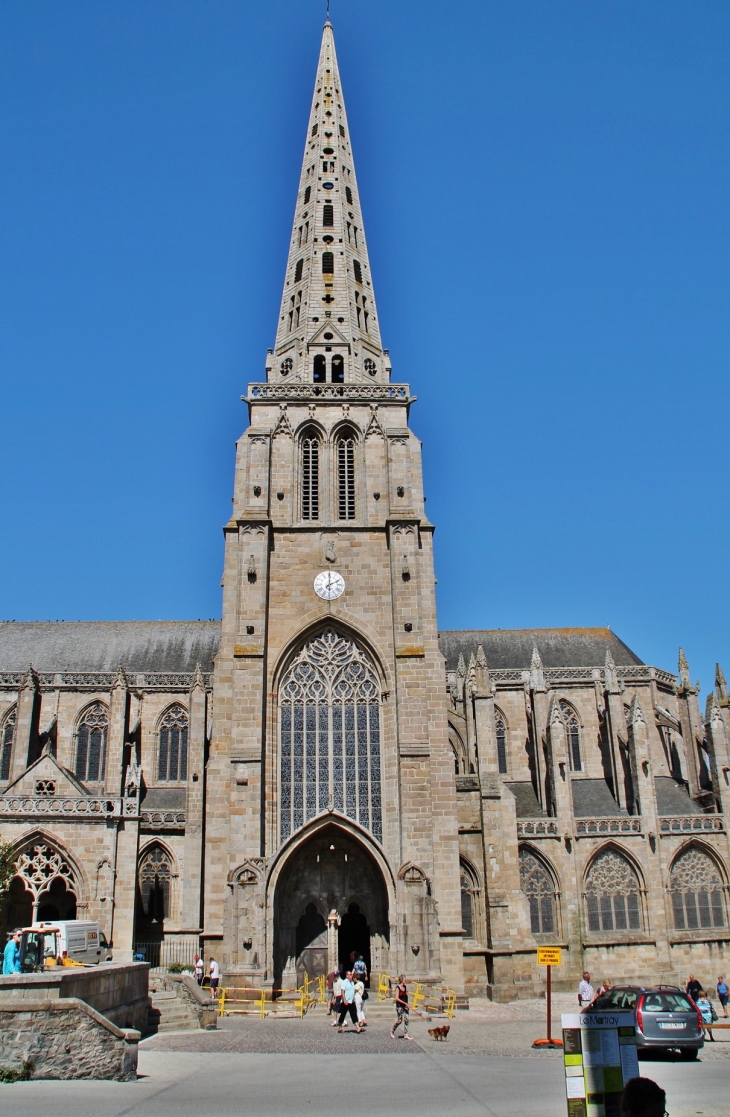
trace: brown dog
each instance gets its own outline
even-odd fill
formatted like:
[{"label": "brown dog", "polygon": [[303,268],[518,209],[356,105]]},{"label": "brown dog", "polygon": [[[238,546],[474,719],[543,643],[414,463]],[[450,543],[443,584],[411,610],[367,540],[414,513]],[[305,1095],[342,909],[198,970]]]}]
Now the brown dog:
[{"label": "brown dog", "polygon": [[428,1030],[429,1034],[434,1040],[441,1041],[446,1040],[450,1029],[450,1025],[446,1025],[433,1028]]}]

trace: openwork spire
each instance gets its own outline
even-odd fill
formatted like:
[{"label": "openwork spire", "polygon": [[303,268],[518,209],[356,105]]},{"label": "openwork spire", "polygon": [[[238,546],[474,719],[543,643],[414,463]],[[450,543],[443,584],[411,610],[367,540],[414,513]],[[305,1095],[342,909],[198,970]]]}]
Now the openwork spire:
[{"label": "openwork spire", "polygon": [[332,27],[328,20],[324,27],[308,128],[274,352],[267,361],[268,382],[388,382],[390,369],[387,354],[383,353],[351,145]]}]

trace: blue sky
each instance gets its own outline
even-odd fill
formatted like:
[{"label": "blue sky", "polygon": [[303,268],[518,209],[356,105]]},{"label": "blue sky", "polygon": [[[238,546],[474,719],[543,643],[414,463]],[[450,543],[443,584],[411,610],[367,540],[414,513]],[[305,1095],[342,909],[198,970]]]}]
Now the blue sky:
[{"label": "blue sky", "polygon": [[[383,332],[397,380],[408,381],[419,398],[411,424],[424,441],[428,511],[435,524],[440,627],[610,626],[646,660],[674,670],[680,642],[706,691],[718,658],[730,672],[728,566],[728,259],[730,6],[723,2],[430,2],[426,0],[333,0],[332,12]],[[272,345],[324,8],[310,0],[189,0],[36,2],[0,6],[0,374],[2,387],[0,617],[17,619],[204,618],[220,616],[221,528],[230,508],[235,440],[247,422],[240,394],[261,376],[266,348]]]}]

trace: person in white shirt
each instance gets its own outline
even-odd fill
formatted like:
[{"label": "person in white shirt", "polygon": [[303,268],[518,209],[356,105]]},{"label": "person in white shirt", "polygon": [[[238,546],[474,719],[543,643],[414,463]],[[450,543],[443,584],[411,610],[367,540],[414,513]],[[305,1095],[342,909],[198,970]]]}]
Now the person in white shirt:
[{"label": "person in white shirt", "polygon": [[196,983],[200,986],[202,986],[205,966],[204,965],[204,961],[202,957],[196,954],[194,958],[194,972]]},{"label": "person in white shirt", "polygon": [[211,957],[209,961],[209,972],[211,997],[216,998],[220,977],[220,969],[218,963]]},{"label": "person in white shirt", "polygon": [[595,995],[594,990],[590,983],[590,972],[584,972],[583,977],[579,985],[578,992],[578,1001],[579,1007],[584,1008],[589,1006],[594,999]]}]

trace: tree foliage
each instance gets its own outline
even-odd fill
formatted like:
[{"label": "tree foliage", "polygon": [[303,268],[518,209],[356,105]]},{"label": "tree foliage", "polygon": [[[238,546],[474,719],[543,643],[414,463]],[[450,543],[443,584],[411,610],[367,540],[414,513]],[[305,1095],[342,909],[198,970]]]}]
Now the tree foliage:
[{"label": "tree foliage", "polygon": [[0,904],[1,906],[9,890],[10,884],[16,873],[16,853],[13,844],[9,842],[5,842],[0,839]]}]

